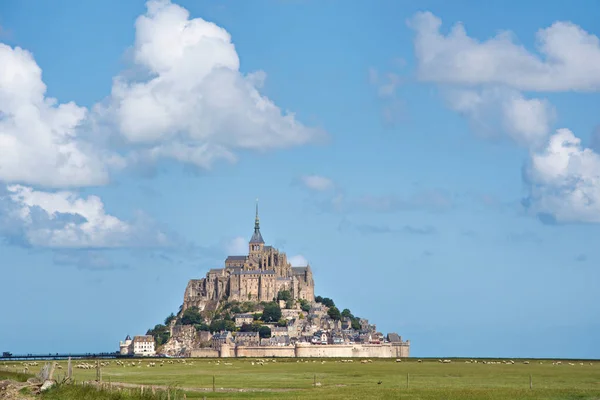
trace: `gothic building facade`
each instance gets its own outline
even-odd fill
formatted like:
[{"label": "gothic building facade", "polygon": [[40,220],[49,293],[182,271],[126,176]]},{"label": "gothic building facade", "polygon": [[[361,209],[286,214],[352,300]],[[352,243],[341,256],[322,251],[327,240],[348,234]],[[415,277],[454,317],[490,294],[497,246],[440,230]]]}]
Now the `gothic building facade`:
[{"label": "gothic building facade", "polygon": [[193,306],[198,307],[200,311],[216,309],[220,301],[224,300],[233,301],[272,301],[281,290],[288,290],[296,300],[303,299],[314,302],[314,282],[310,266],[294,267],[288,262],[286,254],[270,246],[266,246],[260,231],[260,224],[257,204],[254,231],[250,240],[247,255],[232,255],[227,257],[222,268],[209,270],[205,278],[189,280],[184,297],[183,310]]}]

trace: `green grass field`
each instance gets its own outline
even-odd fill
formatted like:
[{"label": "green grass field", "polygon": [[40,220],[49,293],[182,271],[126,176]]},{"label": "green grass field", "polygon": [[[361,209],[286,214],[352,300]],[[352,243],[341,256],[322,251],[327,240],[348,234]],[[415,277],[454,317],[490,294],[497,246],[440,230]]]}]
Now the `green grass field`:
[{"label": "green grass field", "polygon": [[[573,362],[563,361],[561,365],[553,365],[551,360],[532,361],[528,365],[519,360],[514,364],[497,364],[467,363],[463,360],[456,360],[446,365],[433,360],[425,360],[421,363],[411,359],[398,363],[393,360],[382,360],[372,359],[372,363],[362,364],[359,359],[351,363],[343,363],[336,359],[291,359],[265,360],[264,365],[257,364],[255,359],[202,359],[186,359],[185,363],[171,359],[160,366],[161,360],[135,360],[135,366],[131,366],[132,359],[120,366],[113,360],[110,365],[102,368],[103,382],[179,387],[186,392],[187,398],[277,398],[304,399],[308,398],[329,399],[491,399],[600,399],[600,362]],[[96,376],[96,370],[74,368],[74,378],[78,381],[93,381]],[[60,362],[64,369],[56,371],[62,374],[66,371],[66,362]],[[156,367],[148,367],[149,362],[156,362]],[[49,394],[48,399],[60,398],[55,395]],[[529,388],[530,374],[534,388]],[[214,375],[216,392],[212,392]],[[8,369],[15,371],[20,367],[14,366]],[[84,361],[73,361],[74,366]]]}]

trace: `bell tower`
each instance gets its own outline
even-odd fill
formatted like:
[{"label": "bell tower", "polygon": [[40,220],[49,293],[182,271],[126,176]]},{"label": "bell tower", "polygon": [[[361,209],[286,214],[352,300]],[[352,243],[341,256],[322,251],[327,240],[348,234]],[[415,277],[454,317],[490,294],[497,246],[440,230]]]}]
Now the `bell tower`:
[{"label": "bell tower", "polygon": [[249,254],[252,258],[253,255],[258,255],[262,253],[264,245],[264,241],[261,234],[260,229],[259,217],[258,210],[258,198],[256,201],[256,210],[254,232],[249,243]]}]

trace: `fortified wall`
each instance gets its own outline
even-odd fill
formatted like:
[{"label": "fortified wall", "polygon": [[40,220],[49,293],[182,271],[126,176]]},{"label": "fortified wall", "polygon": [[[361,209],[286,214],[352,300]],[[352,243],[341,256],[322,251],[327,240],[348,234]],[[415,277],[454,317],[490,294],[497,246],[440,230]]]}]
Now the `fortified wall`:
[{"label": "fortified wall", "polygon": [[199,349],[191,351],[191,357],[244,357],[267,358],[273,357],[302,358],[327,358],[331,357],[352,358],[405,358],[409,356],[410,341],[399,343],[369,344],[337,345],[313,345],[306,343],[297,343],[296,345],[284,346],[234,346],[226,344],[221,345],[220,351],[210,349]]}]

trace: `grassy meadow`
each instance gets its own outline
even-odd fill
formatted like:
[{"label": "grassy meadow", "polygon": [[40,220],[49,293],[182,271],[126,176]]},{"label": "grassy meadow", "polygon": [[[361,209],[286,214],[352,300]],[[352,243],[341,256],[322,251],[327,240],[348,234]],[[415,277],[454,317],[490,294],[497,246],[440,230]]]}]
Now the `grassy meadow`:
[{"label": "grassy meadow", "polygon": [[[517,359],[514,364],[467,363],[463,360],[454,360],[446,365],[435,360],[424,360],[420,363],[413,359],[401,361],[373,359],[364,365],[358,358],[350,363],[335,359],[265,359],[262,365],[254,359],[181,359],[123,361],[124,367],[113,360],[102,369],[102,381],[116,386],[121,383],[132,389],[141,384],[163,389],[175,387],[184,392],[187,399],[204,398],[304,399],[308,398],[329,399],[462,399],[600,399],[600,362],[564,361],[559,366],[548,360],[531,360],[528,365]],[[93,381],[97,375],[95,369],[78,369],[75,365],[96,362],[73,360],[74,380],[79,381]],[[77,398],[50,391],[44,399]],[[12,363],[8,370],[19,371],[20,363]],[[61,361],[62,369],[56,371],[62,375],[66,370],[66,362]],[[122,397],[96,397],[101,398],[131,398],[118,394]],[[530,374],[534,386],[530,390]],[[214,377],[216,391],[212,392]]]}]

